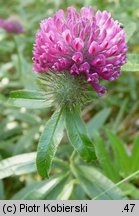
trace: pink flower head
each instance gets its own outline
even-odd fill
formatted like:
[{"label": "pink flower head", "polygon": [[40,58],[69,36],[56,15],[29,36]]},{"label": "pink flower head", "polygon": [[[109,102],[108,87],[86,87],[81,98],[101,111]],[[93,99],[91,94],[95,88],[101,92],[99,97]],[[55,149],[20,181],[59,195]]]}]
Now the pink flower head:
[{"label": "pink flower head", "polygon": [[82,7],[79,14],[75,8],[69,7],[67,17],[63,10],[59,10],[54,16],[49,18],[42,21],[41,20],[40,29],[37,33],[36,38],[36,42],[34,46],[33,56],[34,66],[34,72],[43,72],[45,73],[49,71],[58,72],[68,71],[71,74],[77,76],[84,73],[85,78],[92,86],[97,92],[100,96],[105,93],[105,88],[99,84],[99,80],[103,79],[111,81],[116,79],[119,75],[121,66],[126,63],[126,58],[127,46],[125,40],[125,33],[123,27],[116,21],[111,17],[111,14],[106,11],[98,11],[95,15],[92,7]]},{"label": "pink flower head", "polygon": [[11,18],[11,20],[9,17],[9,20],[5,20],[1,18],[0,19],[0,28],[2,28],[8,32],[13,33],[19,34],[24,32],[24,31],[23,27],[19,21]]}]

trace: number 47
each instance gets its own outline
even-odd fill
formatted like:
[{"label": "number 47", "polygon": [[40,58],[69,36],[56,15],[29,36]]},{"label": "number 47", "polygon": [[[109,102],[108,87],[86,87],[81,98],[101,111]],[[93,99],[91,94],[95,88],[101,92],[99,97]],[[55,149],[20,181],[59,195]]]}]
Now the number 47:
[{"label": "number 47", "polygon": [[126,204],[124,208],[124,211],[126,211],[129,212],[127,211],[133,212],[133,210],[135,206],[135,204]]}]

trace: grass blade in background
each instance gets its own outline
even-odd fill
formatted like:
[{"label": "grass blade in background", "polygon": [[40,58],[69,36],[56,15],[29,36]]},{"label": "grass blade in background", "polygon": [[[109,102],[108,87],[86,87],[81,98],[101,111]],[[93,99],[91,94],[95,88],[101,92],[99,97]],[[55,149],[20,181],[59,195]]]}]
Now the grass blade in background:
[{"label": "grass blade in background", "polygon": [[31,147],[33,144],[34,138],[36,133],[39,131],[39,127],[37,126],[35,127],[34,127],[30,129],[22,136],[21,137],[17,143],[16,143],[14,148],[13,155],[24,153],[29,151],[30,149],[31,151]]},{"label": "grass blade in background", "polygon": [[87,127],[88,131],[90,137],[93,137],[93,134],[101,128],[102,128],[104,124],[109,116],[111,112],[111,109],[110,108],[106,108],[104,109],[98,113],[87,123]]},{"label": "grass blade in background", "polygon": [[122,118],[127,105],[128,100],[126,98],[123,102],[123,104],[122,104],[120,109],[118,113],[114,123],[113,130],[115,133],[118,131],[120,123],[122,122]]},{"label": "grass blade in background", "polygon": [[136,136],[138,137],[134,140],[132,152],[132,156],[130,162],[131,166],[130,167],[130,171],[131,173],[136,171],[139,170],[139,136]]},{"label": "grass blade in background", "polygon": [[130,22],[124,24],[126,35],[126,41],[128,42],[130,38],[131,38],[137,29],[137,27],[136,23],[130,21]]},{"label": "grass blade in background", "polygon": [[131,53],[127,55],[127,62],[123,67],[122,65],[122,70],[128,72],[139,72],[139,54],[133,53]]},{"label": "grass blade in background", "polygon": [[113,150],[114,155],[116,159],[116,163],[117,171],[118,172],[123,176],[124,176],[124,177],[128,175],[129,173],[130,162],[127,149],[123,142],[115,135],[112,132],[108,131],[107,130],[107,135],[109,139],[111,146]]},{"label": "grass blade in background", "polygon": [[14,119],[20,121],[25,122],[31,125],[31,126],[35,126],[40,124],[41,123],[41,119],[39,118],[40,117],[35,115],[31,113],[30,114],[31,110],[29,113],[29,109],[27,112],[25,109],[25,112],[20,111],[22,110],[17,109],[13,110],[9,109],[8,111],[7,109],[5,113],[8,115],[13,116]]},{"label": "grass blade in background", "polygon": [[95,145],[95,148],[97,157],[102,168],[102,169],[107,177],[114,181],[115,182],[119,181],[120,179],[118,178],[120,178],[117,171],[116,171],[114,166],[113,163],[112,158],[110,156],[110,152],[107,148],[106,143],[100,138],[99,134],[95,134],[95,138],[94,136],[95,142],[94,141]]}]

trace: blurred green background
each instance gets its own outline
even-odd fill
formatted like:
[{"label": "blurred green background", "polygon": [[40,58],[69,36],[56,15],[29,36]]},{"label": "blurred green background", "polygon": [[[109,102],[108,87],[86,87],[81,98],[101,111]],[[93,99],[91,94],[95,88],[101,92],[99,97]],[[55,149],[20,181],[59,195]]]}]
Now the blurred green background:
[{"label": "blurred green background", "polygon": [[[118,80],[111,83],[106,82],[106,86],[109,94],[91,101],[93,102],[83,109],[82,115],[87,126],[91,138],[95,139],[97,152],[100,160],[94,164],[107,177],[111,180],[116,183],[124,179],[139,169],[139,87],[139,7],[139,0],[75,0],[68,1],[56,0],[0,0],[0,18],[7,18],[13,16],[21,22],[25,29],[25,33],[19,35],[11,34],[0,28],[0,156],[1,160],[0,167],[0,182],[0,199],[10,199],[15,196],[18,200],[25,198],[21,192],[16,195],[20,190],[27,187],[31,188],[36,184],[44,184],[40,176],[36,174],[34,164],[32,160],[33,155],[26,155],[17,157],[15,156],[25,153],[36,152],[39,137],[47,120],[52,114],[53,110],[49,109],[32,110],[24,108],[17,108],[10,106],[7,102],[10,92],[14,90],[23,89],[37,89],[34,76],[32,72],[32,52],[35,35],[41,20],[54,14],[57,10],[61,8],[65,9],[69,6],[73,6],[79,9],[83,6],[93,6],[95,10],[106,10],[111,12],[113,17],[123,24],[129,39],[128,43],[129,49],[128,63],[124,68]],[[62,179],[62,183],[57,183],[55,190],[48,193],[44,192],[37,199],[72,199],[90,199],[94,197],[90,192],[92,189],[91,176],[86,183],[81,182],[77,175],[72,175],[66,179]],[[66,136],[65,136],[58,150],[50,176],[54,176],[66,169],[68,169],[69,159],[73,149],[67,142]],[[127,197],[134,199],[139,199],[139,176],[137,175],[132,179],[120,184],[120,188]],[[27,197],[34,200],[34,194]],[[67,197],[62,196],[63,193],[67,193]],[[13,157],[9,161],[4,159]],[[87,190],[84,184],[88,185]]]}]

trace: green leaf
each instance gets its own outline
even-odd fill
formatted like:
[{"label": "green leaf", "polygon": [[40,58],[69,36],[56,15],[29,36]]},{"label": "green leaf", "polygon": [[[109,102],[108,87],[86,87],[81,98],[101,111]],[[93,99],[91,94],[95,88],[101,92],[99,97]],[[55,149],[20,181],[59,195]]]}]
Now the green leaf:
[{"label": "green leaf", "polygon": [[44,92],[32,91],[22,90],[18,90],[20,91],[15,91],[11,92],[10,97],[8,101],[8,104],[10,104],[17,107],[23,107],[21,106],[31,109],[47,108],[52,106],[52,102],[53,102],[50,98],[50,96],[44,94]]},{"label": "green leaf", "polygon": [[53,189],[50,193],[46,194],[46,197],[43,199],[50,200],[68,200],[73,190],[74,182],[74,180],[70,177],[64,179],[54,188]]},{"label": "green leaf", "polygon": [[[12,199],[17,200],[41,200],[45,199],[48,195],[54,193],[51,191],[53,191],[60,186],[60,185],[62,181],[63,187],[66,180],[67,182],[68,173],[63,173],[65,174],[59,174],[61,175],[54,176],[48,180],[45,180],[38,183],[34,183],[33,185],[30,185],[24,188],[12,197]],[[60,194],[60,191],[59,192]]]},{"label": "green leaf", "polygon": [[79,110],[75,108],[70,109],[66,108],[65,112],[66,126],[67,134],[70,142],[83,159],[87,161],[91,161],[96,159],[96,157],[93,144],[89,138],[87,131],[87,130],[84,123],[81,118],[79,112]]},{"label": "green leaf", "polygon": [[135,140],[133,144],[132,154],[131,161],[130,160],[131,166],[129,167],[130,169],[130,171],[131,173],[137,171],[139,168],[139,135]]},{"label": "green leaf", "polygon": [[45,177],[49,177],[48,176],[52,161],[54,157],[58,146],[63,136],[64,125],[62,113],[63,111],[63,109],[59,110],[61,111],[56,111],[51,118],[47,123],[45,128],[40,138],[38,146],[37,155],[37,160],[36,160],[38,172],[41,176]]},{"label": "green leaf", "polygon": [[111,144],[111,146],[113,150],[115,157],[117,169],[117,171],[119,171],[122,176],[126,176],[129,172],[130,162],[129,163],[130,158],[129,158],[127,149],[123,142],[115,135],[109,131],[107,131],[107,135]]},{"label": "green leaf", "polygon": [[99,134],[95,134],[94,140],[95,138],[95,144],[96,154],[99,162],[102,168],[105,173],[106,176],[115,182],[119,181],[120,180],[119,177],[118,172],[116,171],[114,166],[112,162],[112,158],[110,157],[110,153],[108,149],[106,149],[106,145],[104,141],[101,139]]},{"label": "green leaf", "polygon": [[52,101],[38,100],[22,99],[14,99],[10,98],[8,101],[8,105],[9,104],[13,106],[20,107],[24,107],[28,109],[37,109],[50,108],[52,105]]},{"label": "green leaf", "polygon": [[5,159],[0,161],[0,179],[2,179],[11,176],[17,175],[21,175],[33,172],[37,171],[36,170],[35,162],[36,154],[37,153],[26,153],[28,154],[23,154]]},{"label": "green leaf", "polygon": [[122,70],[128,72],[139,72],[139,55],[134,53],[131,54],[131,53],[127,55],[127,63],[126,64],[122,66]]},{"label": "green leaf", "polygon": [[110,108],[106,108],[104,109],[98,113],[87,123],[87,127],[88,131],[90,137],[93,137],[93,134],[97,131],[102,127],[103,127],[104,124],[109,116],[111,112],[111,109]]},{"label": "green leaf", "polygon": [[70,197],[70,200],[88,200],[88,196],[87,195],[79,183],[80,182],[77,182],[78,181],[76,178],[75,182],[76,180],[76,184],[75,185],[72,193]]},{"label": "green leaf", "polygon": [[47,97],[44,92],[35,91],[25,90],[18,90],[16,91],[12,91],[10,95],[11,98],[15,98],[30,99],[35,99],[42,100],[47,98]]},{"label": "green leaf", "polygon": [[[99,200],[119,200],[124,199],[124,197],[121,191],[118,187],[115,187],[115,184],[105,176],[99,171],[96,169],[92,167],[83,165],[81,167],[81,165],[77,167],[73,166],[75,167],[72,166],[72,170],[74,174],[79,181],[80,184],[89,197],[92,199],[99,197]],[[110,188],[113,188],[111,189],[106,193],[104,192]]]}]

